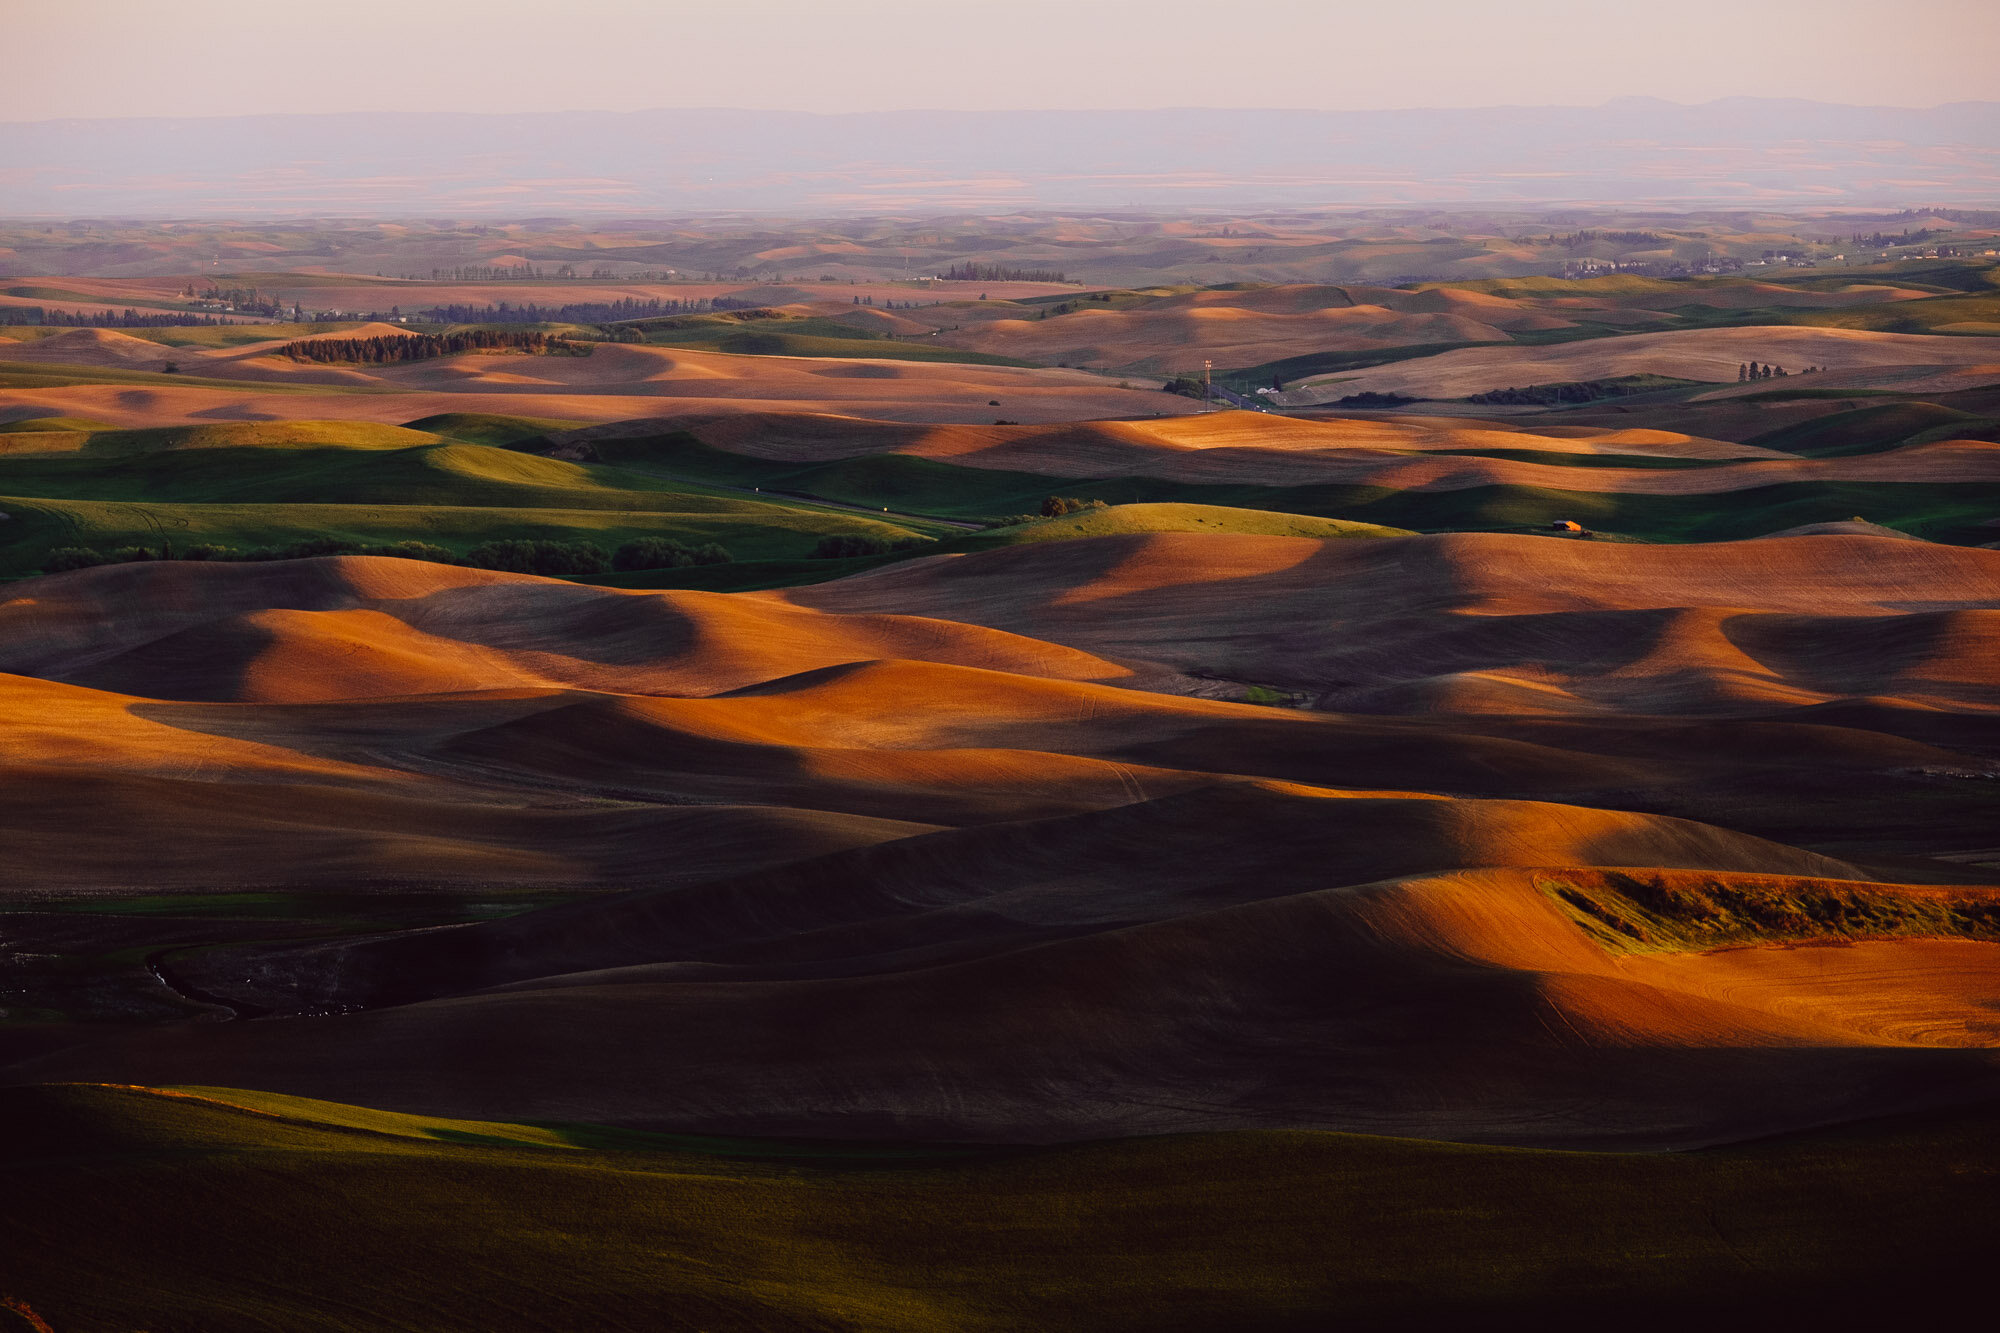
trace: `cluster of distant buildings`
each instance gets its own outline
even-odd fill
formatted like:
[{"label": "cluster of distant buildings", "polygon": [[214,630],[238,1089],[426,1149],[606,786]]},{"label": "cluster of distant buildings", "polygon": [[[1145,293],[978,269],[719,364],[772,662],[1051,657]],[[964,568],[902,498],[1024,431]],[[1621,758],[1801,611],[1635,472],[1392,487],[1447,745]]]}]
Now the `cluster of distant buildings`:
[{"label": "cluster of distant buildings", "polygon": [[1626,261],[1592,258],[1566,260],[1562,267],[1561,276],[1565,278],[1583,278],[1621,273],[1649,277],[1675,278],[1736,272],[1746,267],[1746,262],[1729,257],[1711,257],[1692,263],[1677,261]]},{"label": "cluster of distant buildings", "polygon": [[1707,259],[1696,263],[1637,261],[1591,258],[1566,260],[1561,267],[1560,276],[1569,279],[1620,274],[1651,277],[1675,278],[1740,272],[1747,269],[1764,267],[1815,268],[1822,262],[1852,261],[1866,263],[1892,262],[1899,260],[1987,257],[2000,256],[2000,250],[1990,248],[1979,250],[1964,246],[1939,246],[1926,250],[1902,253],[1858,254],[1854,255],[1840,254],[1818,258],[1792,252],[1768,252],[1760,258],[1745,260],[1724,257]]}]

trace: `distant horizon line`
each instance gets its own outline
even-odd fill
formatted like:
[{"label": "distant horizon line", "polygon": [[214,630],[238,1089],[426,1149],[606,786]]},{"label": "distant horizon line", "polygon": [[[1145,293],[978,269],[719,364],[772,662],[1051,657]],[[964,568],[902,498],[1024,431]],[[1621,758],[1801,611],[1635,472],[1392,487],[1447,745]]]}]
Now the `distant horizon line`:
[{"label": "distant horizon line", "polygon": [[1537,216],[1555,212],[1693,218],[1705,215],[1758,213],[1790,218],[1823,218],[1849,214],[1939,216],[1952,212],[2000,211],[2000,194],[1991,200],[1974,203],[1857,203],[1792,206],[1737,201],[1672,205],[1623,202],[1546,200],[1538,202],[1461,200],[1434,204],[1358,204],[1292,205],[1244,200],[1175,207],[1136,204],[1121,206],[1006,206],[999,202],[988,208],[933,205],[875,209],[739,208],[637,210],[629,213],[535,210],[512,213],[474,211],[268,212],[154,213],[0,213],[0,225],[66,223],[217,224],[240,223],[273,224],[418,222],[493,225],[568,222],[590,225],[717,220],[731,218],[833,223],[870,218],[914,218],[1003,216],[1081,218],[1283,215],[1444,214],[1476,213]]},{"label": "distant horizon line", "polygon": [[325,119],[382,116],[458,118],[586,115],[616,117],[685,113],[841,118],[916,115],[932,116],[1153,115],[1197,113],[1356,116],[1504,111],[1583,111],[1635,105],[1691,110],[1748,103],[1880,112],[1923,112],[2000,106],[2000,99],[1962,99],[1925,105],[1839,102],[1808,98],[1736,94],[1695,102],[1681,102],[1648,94],[1629,94],[1589,103],[1538,102],[1345,108],[1281,106],[1030,107],[959,108],[919,107],[838,110],[712,105],[666,106],[624,109],[602,108],[538,108],[530,110],[417,110],[393,108],[329,111],[250,111],[132,116],[47,115],[0,121],[0,126],[254,119]]}]

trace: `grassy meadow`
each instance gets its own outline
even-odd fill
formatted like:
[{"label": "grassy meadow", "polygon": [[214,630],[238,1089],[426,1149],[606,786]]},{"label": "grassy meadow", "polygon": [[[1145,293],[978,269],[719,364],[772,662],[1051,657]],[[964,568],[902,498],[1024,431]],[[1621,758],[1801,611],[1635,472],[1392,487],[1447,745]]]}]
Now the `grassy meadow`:
[{"label": "grassy meadow", "polygon": [[887,542],[952,531],[940,524],[878,518],[804,501],[762,497],[613,466],[567,462],[482,443],[467,443],[465,437],[522,441],[566,423],[493,416],[460,416],[427,423],[456,434],[364,423],[326,422],[243,423],[141,430],[16,432],[5,437],[0,457],[0,574],[29,574],[52,548],[275,547],[322,538],[376,545],[417,539],[459,554],[483,542],[512,539],[590,542],[609,550],[642,537],[667,537],[692,545],[720,543],[738,560],[802,560],[828,535],[871,537]]},{"label": "grassy meadow", "polygon": [[1995,1122],[1986,1111],[1871,1124],[1718,1150],[1661,1156],[1539,1151],[1325,1133],[1245,1132],[1008,1149],[767,1142],[656,1135],[578,1125],[452,1121],[238,1090],[67,1085],[0,1089],[0,1181],[21,1206],[0,1214],[0,1297],[60,1330],[507,1330],[587,1325],[594,1330],[894,1330],[1536,1327],[1548,1319],[1662,1329],[1727,1311],[1730,1323],[1863,1317],[1934,1308],[1979,1286],[1984,1245],[2000,1221]]}]

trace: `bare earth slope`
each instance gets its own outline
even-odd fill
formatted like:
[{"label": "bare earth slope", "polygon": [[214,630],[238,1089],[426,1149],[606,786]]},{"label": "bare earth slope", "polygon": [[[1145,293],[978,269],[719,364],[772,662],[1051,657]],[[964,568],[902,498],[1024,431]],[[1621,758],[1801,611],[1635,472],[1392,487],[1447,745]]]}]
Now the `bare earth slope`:
[{"label": "bare earth slope", "polygon": [[[15,741],[6,840],[28,888],[73,897],[143,881],[155,889],[472,885],[627,890],[482,924],[163,952],[155,974],[189,1003],[239,1020],[38,1038],[4,1077],[245,1085],[429,1113],[783,1134],[1047,1141],[1134,1133],[1290,1125],[1570,1146],[1677,1147],[1996,1094],[1991,1007],[2000,1000],[2000,901],[1958,851],[1981,787],[1910,775],[1991,767],[2000,553],[1839,534],[1672,548],[1473,536],[1347,540],[1171,533],[1099,537],[935,558],[783,594],[634,593],[381,558],[111,566],[17,584],[0,608],[0,690]],[[1855,841],[1849,799],[1918,816],[1900,850]],[[1785,808],[1760,795],[1700,804],[1740,782],[1834,784],[1824,802]],[[1243,681],[1281,684],[1344,711],[1281,710],[1227,701]]]},{"label": "bare earth slope", "polygon": [[825,585],[757,596],[847,614],[891,606],[1033,634],[1108,657],[1281,683],[1321,694],[1328,706],[1351,710],[1536,711],[1605,708],[1634,713],[1726,713],[1881,694],[1927,705],[1987,712],[2000,704],[1991,668],[2000,638],[2000,553],[1870,537],[1822,536],[1691,546],[1651,546],[1565,542],[1526,536],[1461,534],[1353,544],[1275,537],[1160,533],[1018,548],[971,557],[936,557]]},{"label": "bare earth slope", "polygon": [[[565,434],[564,443],[640,439],[684,431],[711,447],[769,460],[815,462],[892,453],[969,467],[1084,479],[1140,477],[1211,486],[1357,486],[1425,493],[1511,485],[1576,493],[1669,496],[1719,494],[1787,484],[1874,482],[1921,483],[1990,482],[2000,471],[2000,445],[1977,439],[1944,439],[1854,456],[1803,458],[1769,449],[1665,431],[1554,426],[1537,430],[1461,418],[1310,420],[1240,411],[1151,420],[989,425],[911,425],[829,414],[781,413],[678,417],[615,423]],[[1579,468],[1561,455],[1603,456],[1605,464]],[[1660,459],[1703,466],[1659,467]]]},{"label": "bare earth slope", "polygon": [[[111,330],[77,329],[31,344],[5,343],[1,360],[79,382],[0,386],[0,416],[35,412],[96,419],[123,426],[300,418],[397,422],[452,412],[491,412],[579,421],[612,421],[666,412],[855,411],[890,420],[988,422],[994,419],[1056,421],[1193,411],[1195,404],[1140,380],[1131,386],[1075,370],[831,357],[749,356],[658,346],[603,344],[588,357],[464,354],[406,364],[351,366],[295,361],[274,354],[288,339],[217,349],[170,348]],[[179,366],[179,378],[162,377],[138,383],[90,383],[90,368],[159,372],[170,358]],[[363,326],[326,337],[351,337],[389,326]]]},{"label": "bare earth slope", "polygon": [[1276,400],[1290,406],[1326,402],[1357,392],[1395,393],[1424,398],[1458,398],[1510,387],[1648,374],[1733,385],[1740,366],[1750,361],[1781,366],[1794,376],[1812,366],[1845,373],[1837,382],[1853,386],[1870,382],[1867,372],[1885,372],[1907,367],[1986,367],[1988,383],[2000,369],[2000,355],[1987,339],[1796,326],[1753,326],[1704,330],[1680,330],[1538,347],[1467,348],[1299,384]]}]

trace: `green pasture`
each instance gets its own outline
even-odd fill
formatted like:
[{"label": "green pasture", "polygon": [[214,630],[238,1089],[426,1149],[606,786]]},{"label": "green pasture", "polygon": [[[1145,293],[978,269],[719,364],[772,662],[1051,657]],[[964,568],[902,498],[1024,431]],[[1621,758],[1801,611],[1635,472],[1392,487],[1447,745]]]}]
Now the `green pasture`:
[{"label": "green pasture", "polygon": [[[847,534],[892,540],[951,531],[942,525],[858,513],[776,496],[760,496],[613,466],[573,463],[376,423],[236,423],[130,431],[27,433],[5,437],[30,447],[0,452],[0,574],[28,573],[55,547],[275,546],[322,537],[373,544],[420,539],[459,553],[485,541],[513,538],[594,542],[608,549],[641,536],[664,536],[699,545],[716,541],[744,560],[807,557],[823,535]],[[480,417],[431,423],[496,435],[563,423]]]},{"label": "green pasture", "polygon": [[[1713,494],[1655,495],[1516,485],[1479,486],[1450,491],[1414,491],[1351,485],[1274,486],[1197,484],[1135,476],[1082,479],[978,468],[888,453],[806,464],[759,459],[714,449],[682,433],[642,439],[597,442],[601,454],[626,466],[696,482],[812,496],[865,507],[987,521],[1012,514],[1035,513],[1050,494],[1102,500],[1111,505],[1177,503],[1315,516],[1417,531],[1535,529],[1566,518],[1594,529],[1658,541],[1710,541],[1752,537],[1801,524],[1849,519],[1858,513],[1877,522],[1941,541],[1990,541],[1980,523],[2000,510],[2000,483],[1795,482]],[[1598,468],[1597,456],[1549,452],[1527,461]]]}]

